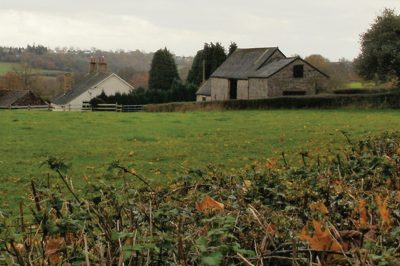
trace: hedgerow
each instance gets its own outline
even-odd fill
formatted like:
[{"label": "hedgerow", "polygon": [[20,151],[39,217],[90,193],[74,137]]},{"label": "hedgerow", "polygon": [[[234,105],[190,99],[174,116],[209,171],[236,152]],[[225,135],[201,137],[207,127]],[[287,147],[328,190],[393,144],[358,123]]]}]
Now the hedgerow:
[{"label": "hedgerow", "polygon": [[[378,137],[370,137],[354,144],[349,138],[349,143],[342,153],[322,157],[302,152],[303,165],[295,166],[286,160],[285,153],[281,157],[263,162],[257,161],[249,167],[227,174],[212,166],[204,170],[193,170],[165,186],[156,185],[136,172],[115,162],[110,167],[110,171],[118,171],[121,179],[120,184],[109,184],[108,180],[94,180],[85,176],[86,186],[81,190],[74,189],[71,179],[65,174],[67,167],[63,161],[50,157],[46,163],[55,173],[56,180],[31,180],[30,200],[21,205],[20,217],[13,217],[1,212],[0,227],[0,264],[43,265],[199,265],[308,265],[315,263],[322,265],[399,265],[400,215],[400,133],[386,133]],[[27,215],[23,210],[28,210],[32,215]]]},{"label": "hedgerow", "polygon": [[264,99],[244,100],[215,101],[201,102],[191,102],[187,103],[183,102],[176,102],[160,104],[149,104],[145,106],[145,110],[151,112],[165,112],[211,110],[253,110],[276,109],[298,109],[302,108],[319,109],[350,107],[361,108],[400,108],[400,94],[398,90],[391,92],[368,94],[334,94],[320,95],[298,96],[289,96],[268,98]]}]

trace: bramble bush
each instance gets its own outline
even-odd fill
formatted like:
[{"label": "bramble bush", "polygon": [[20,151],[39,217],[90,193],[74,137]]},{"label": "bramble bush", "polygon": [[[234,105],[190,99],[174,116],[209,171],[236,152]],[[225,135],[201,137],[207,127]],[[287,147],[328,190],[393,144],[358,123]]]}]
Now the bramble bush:
[{"label": "bramble bush", "polygon": [[[304,164],[295,166],[286,160],[286,156],[264,162],[256,161],[252,165],[229,174],[211,166],[204,170],[192,170],[166,186],[158,186],[135,171],[114,162],[109,168],[120,175],[121,184],[111,184],[106,180],[93,180],[85,176],[86,185],[80,190],[74,189],[71,179],[66,175],[67,165],[59,159],[49,158],[46,164],[55,171],[56,179],[42,180],[32,180],[29,196],[30,200],[22,203],[19,218],[0,213],[0,264],[41,265],[199,265],[309,265],[313,263],[328,265],[399,265],[400,261],[398,248],[400,237],[400,133],[386,133],[378,137],[370,137],[354,144],[348,137],[349,144],[342,153],[325,156],[312,155],[305,152],[300,155]],[[27,215],[24,211],[28,210],[32,215]]]}]

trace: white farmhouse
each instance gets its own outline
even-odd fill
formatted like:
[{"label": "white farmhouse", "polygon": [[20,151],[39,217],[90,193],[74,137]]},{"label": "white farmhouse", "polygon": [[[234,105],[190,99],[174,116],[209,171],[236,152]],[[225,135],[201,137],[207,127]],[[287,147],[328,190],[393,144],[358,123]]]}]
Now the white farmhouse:
[{"label": "white farmhouse", "polygon": [[52,104],[55,110],[62,110],[69,109],[80,110],[84,104],[88,102],[99,95],[103,92],[108,96],[118,93],[128,93],[135,88],[120,77],[114,73],[107,72],[107,64],[102,56],[97,63],[93,57],[91,60],[89,66],[89,72],[81,79],[74,84],[72,76],[70,73],[64,75],[64,91],[53,99]]}]

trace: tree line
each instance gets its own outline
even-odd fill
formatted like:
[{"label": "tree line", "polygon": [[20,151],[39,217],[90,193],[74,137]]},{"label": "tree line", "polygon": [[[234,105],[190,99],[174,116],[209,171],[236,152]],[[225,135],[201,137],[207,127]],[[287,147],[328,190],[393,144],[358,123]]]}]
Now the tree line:
[{"label": "tree line", "polygon": [[149,73],[148,90],[142,87],[136,89],[127,94],[119,94],[108,96],[103,93],[91,101],[92,104],[103,103],[140,104],[174,102],[192,101],[196,101],[196,92],[199,86],[203,81],[208,79],[211,74],[225,61],[229,53],[232,53],[237,47],[236,43],[231,43],[227,54],[225,48],[218,42],[216,43],[205,43],[202,50],[198,51],[195,57],[186,81],[182,80],[178,73],[177,65],[171,52],[166,48],[160,49],[154,53]]}]

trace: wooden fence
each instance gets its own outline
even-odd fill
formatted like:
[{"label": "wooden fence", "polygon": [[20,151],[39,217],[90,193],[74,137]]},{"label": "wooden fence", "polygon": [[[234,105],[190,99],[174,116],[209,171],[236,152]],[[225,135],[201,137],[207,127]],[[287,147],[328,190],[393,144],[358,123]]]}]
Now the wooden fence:
[{"label": "wooden fence", "polygon": [[90,111],[115,112],[139,112],[144,111],[144,105],[130,105],[108,104],[100,104],[93,106],[88,103],[85,103],[81,105],[70,105],[72,104],[64,105],[54,105],[56,106],[48,105],[43,105],[11,106],[0,106],[0,109],[15,110],[28,110],[55,111],[61,111],[66,112],[79,111],[83,112]]}]

